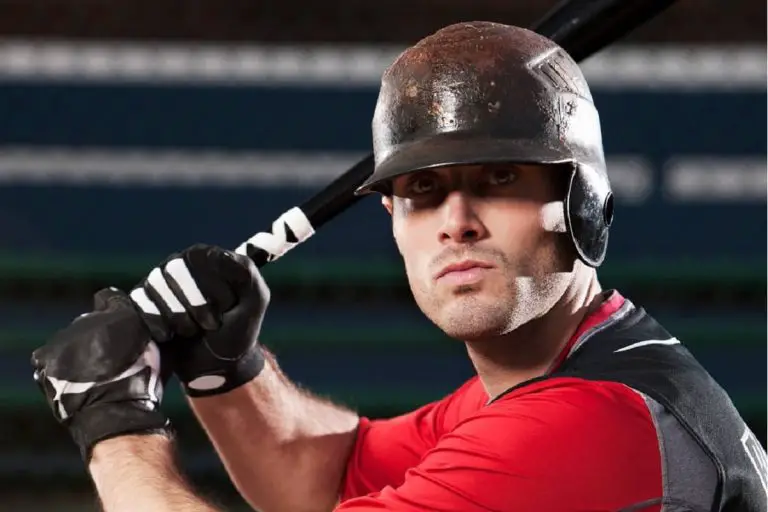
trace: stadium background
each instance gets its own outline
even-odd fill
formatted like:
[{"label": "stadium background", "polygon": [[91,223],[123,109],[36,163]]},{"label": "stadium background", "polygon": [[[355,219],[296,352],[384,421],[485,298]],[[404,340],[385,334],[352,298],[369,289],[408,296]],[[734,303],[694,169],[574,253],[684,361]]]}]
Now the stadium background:
[{"label": "stadium background", "polygon": [[[90,293],[106,284],[129,288],[167,254],[199,241],[233,247],[347,168],[370,149],[369,127],[380,72],[400,49],[441,26],[460,20],[483,19],[529,25],[554,2],[442,1],[438,12],[428,0],[367,3],[356,0],[310,3],[270,0],[114,2],[97,1],[0,1],[0,414],[0,510],[95,511],[94,500],[74,446],[54,421],[33,384],[28,363],[30,351],[89,305]],[[764,444],[766,429],[766,159],[765,4],[756,0],[733,3],[726,12],[715,0],[684,1],[621,43],[583,64],[603,120],[605,146],[619,203],[602,284],[618,288],[668,325],[727,389]],[[413,306],[382,208],[373,199],[357,206],[265,272],[274,294],[263,336],[294,380],[375,416],[391,416],[443,395],[472,373],[460,344],[444,340]],[[239,502],[211,450],[174,387],[166,404],[180,431],[185,464],[192,478],[235,510]]]}]

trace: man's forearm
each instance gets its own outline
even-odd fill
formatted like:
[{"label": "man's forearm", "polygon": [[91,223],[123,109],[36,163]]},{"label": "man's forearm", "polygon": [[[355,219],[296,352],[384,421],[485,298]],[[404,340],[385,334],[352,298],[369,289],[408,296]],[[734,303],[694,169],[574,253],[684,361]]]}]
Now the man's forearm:
[{"label": "man's forearm", "polygon": [[222,512],[198,497],[182,476],[174,461],[172,441],[166,437],[158,435],[120,437],[106,440],[99,443],[94,447],[89,469],[97,490],[104,512],[135,512],[141,510],[156,512]]},{"label": "man's forearm", "polygon": [[237,488],[253,507],[265,512],[290,510],[294,512],[316,512],[332,510],[336,502],[347,461],[355,440],[358,416],[353,412],[301,391],[282,374],[273,358],[268,355],[264,370],[251,382],[225,394],[191,400],[193,409],[207,432]]}]

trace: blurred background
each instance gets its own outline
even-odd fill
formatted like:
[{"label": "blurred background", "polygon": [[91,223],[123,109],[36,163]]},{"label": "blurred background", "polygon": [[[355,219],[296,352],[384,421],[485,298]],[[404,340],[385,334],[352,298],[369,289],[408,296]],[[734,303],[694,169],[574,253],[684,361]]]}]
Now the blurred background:
[{"label": "blurred background", "polygon": [[[451,22],[484,19],[528,26],[554,5],[554,1],[442,0],[438,9],[428,0],[294,2],[290,0],[177,1],[1,0],[0,5],[0,401],[0,510],[95,511],[95,500],[74,446],[49,412],[31,379],[28,355],[55,330],[90,308],[90,295],[105,284],[130,288],[167,254],[199,241],[233,247],[323,186],[370,150],[370,124],[380,73],[404,46]],[[758,0],[733,1],[726,10],[715,0],[683,1],[615,46],[583,63],[602,117],[610,174],[618,200],[607,262],[601,272],[604,286],[617,288],[668,326],[695,354],[726,389],[765,445],[766,421],[766,111],[765,3]],[[415,309],[392,241],[387,218],[377,201],[367,199],[301,247],[264,271],[274,293],[263,336],[291,377],[315,391],[342,401],[373,417],[393,416],[446,394],[472,374],[461,343],[448,341]],[[194,481],[233,510],[245,510],[174,385],[166,405],[181,434],[185,466]]]}]

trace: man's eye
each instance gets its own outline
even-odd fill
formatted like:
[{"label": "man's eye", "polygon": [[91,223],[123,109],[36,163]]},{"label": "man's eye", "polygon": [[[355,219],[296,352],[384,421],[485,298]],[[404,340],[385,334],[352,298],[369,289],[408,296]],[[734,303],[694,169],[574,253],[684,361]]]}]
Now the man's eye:
[{"label": "man's eye", "polygon": [[515,172],[513,170],[505,168],[498,168],[492,170],[489,175],[488,180],[490,185],[496,186],[505,185],[511,183],[515,180],[516,176]]},{"label": "man's eye", "polygon": [[420,177],[415,179],[410,183],[409,190],[412,194],[416,195],[420,195],[427,194],[431,192],[435,189],[435,180],[430,177]]}]

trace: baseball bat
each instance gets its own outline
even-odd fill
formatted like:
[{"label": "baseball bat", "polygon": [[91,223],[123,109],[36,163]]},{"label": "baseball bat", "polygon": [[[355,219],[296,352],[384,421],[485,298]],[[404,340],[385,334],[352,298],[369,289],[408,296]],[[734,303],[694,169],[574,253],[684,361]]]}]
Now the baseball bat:
[{"label": "baseball bat", "polygon": [[[610,44],[626,35],[673,4],[677,0],[564,0],[556,5],[533,26],[532,30],[556,42],[578,62],[591,56]],[[271,231],[259,232],[244,242],[236,249],[237,254],[248,255],[259,268],[279,258],[296,246],[309,238],[323,225],[364,198],[353,193],[374,171],[374,155],[370,154],[298,207],[294,207],[284,213],[273,222]]]}]

